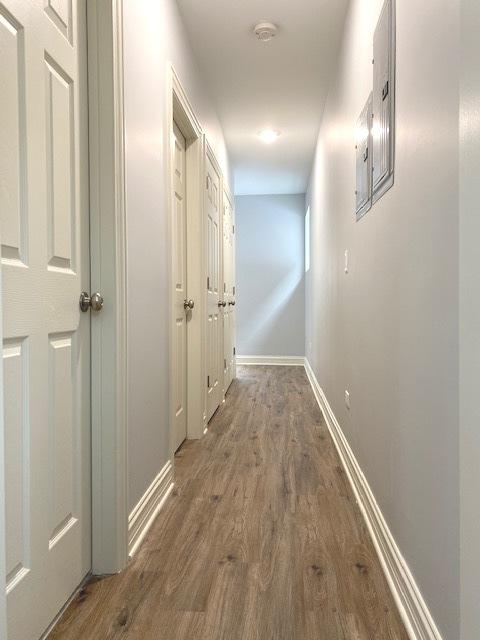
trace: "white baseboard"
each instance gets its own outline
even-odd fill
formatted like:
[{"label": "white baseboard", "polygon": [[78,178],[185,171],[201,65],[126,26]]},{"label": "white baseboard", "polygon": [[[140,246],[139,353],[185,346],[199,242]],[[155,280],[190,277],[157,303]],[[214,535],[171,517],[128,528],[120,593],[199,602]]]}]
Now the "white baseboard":
[{"label": "white baseboard", "polygon": [[302,356],[262,356],[236,355],[236,361],[237,365],[266,365],[299,366],[304,366],[305,362],[305,358]]},{"label": "white baseboard", "polygon": [[386,577],[410,639],[415,640],[443,640],[410,570],[397,545],[354,454],[323,392],[307,359],[305,359],[305,369],[317,401],[323,414],[344,468],[368,528]]},{"label": "white baseboard", "polygon": [[132,557],[138,549],[146,535],[163,504],[173,487],[173,467],[169,460],[141,498],[130,514],[128,521],[128,548],[129,556]]}]

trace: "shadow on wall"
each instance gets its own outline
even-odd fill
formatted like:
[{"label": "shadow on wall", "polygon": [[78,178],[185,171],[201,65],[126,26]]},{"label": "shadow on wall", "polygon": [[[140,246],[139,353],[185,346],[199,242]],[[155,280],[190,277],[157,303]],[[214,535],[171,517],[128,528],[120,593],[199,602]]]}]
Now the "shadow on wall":
[{"label": "shadow on wall", "polygon": [[303,195],[265,195],[261,196],[240,196],[236,198],[237,254],[237,351],[239,355],[304,356],[304,252],[305,200]]},{"label": "shadow on wall", "polygon": [[[285,318],[291,305],[304,305],[303,271],[299,273],[285,269],[275,269],[275,266],[259,262],[254,264],[243,265],[243,274],[250,284],[249,301],[249,311],[247,315],[242,312],[242,286],[239,287],[239,312],[237,321],[241,328],[241,334],[248,337],[249,353],[243,355],[302,355],[302,353],[262,353],[262,349],[272,336],[279,336],[283,333]],[[258,273],[268,268],[271,280],[277,282],[270,291],[265,291],[262,282],[258,280]],[[293,333],[298,327],[291,326],[289,330]]]}]

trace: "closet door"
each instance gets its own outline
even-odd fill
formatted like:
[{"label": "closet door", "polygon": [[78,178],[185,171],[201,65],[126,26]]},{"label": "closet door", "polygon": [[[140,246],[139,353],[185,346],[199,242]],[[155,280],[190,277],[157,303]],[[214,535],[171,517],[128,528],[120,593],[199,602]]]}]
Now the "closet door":
[{"label": "closet door", "polygon": [[232,202],[227,191],[224,188],[223,196],[223,296],[226,303],[223,314],[223,379],[224,393],[226,393],[234,377],[234,325],[235,311],[234,268],[234,232],[233,211]]},{"label": "closet door", "polygon": [[205,158],[205,213],[206,235],[206,268],[207,304],[206,349],[207,421],[210,419],[220,404],[223,384],[221,380],[222,340],[221,324],[222,320],[222,304],[220,278],[220,253],[221,249],[220,220],[220,176],[208,152]]},{"label": "closet door", "polygon": [[174,287],[173,298],[174,306],[173,375],[175,411],[174,416],[174,448],[176,452],[187,436],[187,314],[191,314],[187,299],[187,220],[186,197],[186,139],[174,121],[171,141],[173,197],[172,207],[173,229],[173,279]]}]

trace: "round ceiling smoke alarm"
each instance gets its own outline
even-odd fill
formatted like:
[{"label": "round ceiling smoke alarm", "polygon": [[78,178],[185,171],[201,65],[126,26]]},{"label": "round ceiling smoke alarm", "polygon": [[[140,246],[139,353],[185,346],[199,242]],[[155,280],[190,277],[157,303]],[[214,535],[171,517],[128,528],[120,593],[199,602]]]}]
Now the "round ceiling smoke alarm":
[{"label": "round ceiling smoke alarm", "polygon": [[270,40],[276,35],[277,31],[277,27],[275,24],[268,22],[261,22],[254,27],[254,32],[257,38],[261,41],[265,42]]}]

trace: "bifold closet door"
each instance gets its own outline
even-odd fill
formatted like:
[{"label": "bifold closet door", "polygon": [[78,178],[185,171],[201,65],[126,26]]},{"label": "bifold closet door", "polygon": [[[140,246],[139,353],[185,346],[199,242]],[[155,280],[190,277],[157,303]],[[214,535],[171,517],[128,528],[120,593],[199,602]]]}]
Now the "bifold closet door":
[{"label": "bifold closet door", "polygon": [[234,227],[233,208],[228,193],[224,189],[223,198],[223,268],[223,299],[226,305],[223,309],[223,381],[224,394],[227,391],[234,377],[234,358],[235,302],[234,267]]},{"label": "bifold closet door", "polygon": [[220,188],[220,177],[207,153],[205,160],[205,213],[206,235],[206,278],[207,298],[206,355],[207,421],[210,419],[220,404],[222,391],[221,370],[222,343],[221,322],[222,305],[220,277],[221,277],[220,265],[221,251]]}]

